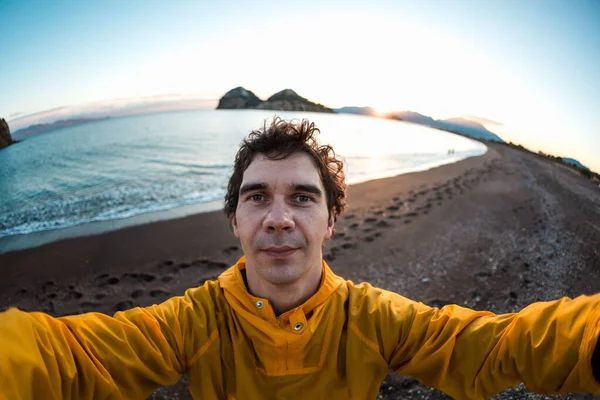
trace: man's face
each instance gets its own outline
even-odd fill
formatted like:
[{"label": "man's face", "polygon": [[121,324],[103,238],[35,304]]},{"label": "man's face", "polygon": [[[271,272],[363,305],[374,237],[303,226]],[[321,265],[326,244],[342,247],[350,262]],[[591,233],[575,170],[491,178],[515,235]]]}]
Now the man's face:
[{"label": "man's face", "polygon": [[239,201],[232,222],[235,236],[240,239],[248,270],[253,269],[260,280],[276,285],[284,285],[299,281],[311,271],[318,267],[320,273],[323,242],[331,237],[333,228],[333,218],[329,218],[325,191],[317,169],[311,157],[303,152],[296,152],[283,159],[273,160],[261,154],[256,156],[244,173],[239,195]]}]

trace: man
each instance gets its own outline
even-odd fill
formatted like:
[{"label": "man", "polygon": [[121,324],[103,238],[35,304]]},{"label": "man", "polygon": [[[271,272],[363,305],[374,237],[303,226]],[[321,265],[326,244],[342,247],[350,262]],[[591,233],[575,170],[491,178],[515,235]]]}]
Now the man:
[{"label": "man", "polygon": [[318,130],[310,122],[291,123],[277,119],[268,127],[251,133],[237,154],[225,201],[225,210],[245,255],[217,279],[158,305],[115,313],[113,317],[95,313],[58,318],[39,313],[27,313],[12,309],[0,314],[0,399],[63,399],[70,398],[143,399],[159,386],[175,384],[184,372],[189,376],[191,394],[198,399],[373,399],[389,369],[415,378],[454,397],[473,399],[486,398],[523,380],[530,390],[546,393],[585,392],[600,394],[600,294],[533,304],[516,314],[496,315],[451,305],[438,310],[366,284],[356,285],[335,275],[322,259],[322,246],[334,233],[335,220],[345,207],[345,188],[342,164],[329,146],[319,147],[314,136]]}]

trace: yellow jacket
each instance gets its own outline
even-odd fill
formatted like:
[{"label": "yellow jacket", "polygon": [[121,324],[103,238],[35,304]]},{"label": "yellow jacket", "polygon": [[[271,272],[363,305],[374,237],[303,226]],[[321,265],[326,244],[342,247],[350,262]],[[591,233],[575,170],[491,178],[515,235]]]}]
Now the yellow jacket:
[{"label": "yellow jacket", "polygon": [[254,297],[247,292],[240,270],[246,267],[243,258],[217,279],[158,305],[119,312],[112,317],[97,313],[55,318],[42,313],[27,313],[12,309],[0,314],[0,399],[144,399],[159,386],[176,384],[183,372],[188,373],[191,394],[197,399],[375,399],[381,382],[390,368],[402,375],[411,376],[458,399],[486,398],[522,380],[530,390],[543,393],[590,392],[600,395],[600,384],[594,380],[591,369],[591,356],[600,331],[600,294],[534,304],[515,314],[498,315],[488,312],[478,312],[452,305],[437,309],[364,284],[356,285],[337,276],[323,263],[323,277],[319,291],[301,306],[276,317],[268,301]]}]

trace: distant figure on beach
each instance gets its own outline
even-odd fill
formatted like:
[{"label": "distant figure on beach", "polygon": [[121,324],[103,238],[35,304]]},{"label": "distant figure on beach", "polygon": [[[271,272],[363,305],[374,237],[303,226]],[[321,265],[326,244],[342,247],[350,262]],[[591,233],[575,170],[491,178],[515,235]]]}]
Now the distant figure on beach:
[{"label": "distant figure on beach", "polygon": [[197,399],[375,399],[388,370],[412,377],[457,399],[484,399],[523,381],[530,391],[550,394],[588,392],[600,395],[600,294],[531,304],[518,313],[498,315],[451,305],[437,309],[364,283],[356,284],[333,273],[323,258],[323,246],[334,235],[336,220],[346,206],[346,187],[342,161],[329,146],[319,146],[315,136],[318,130],[310,121],[289,122],[276,118],[271,124],[252,132],[239,148],[223,206],[243,250],[243,257],[216,279],[161,304],[119,312],[112,317],[97,312],[57,318],[38,312],[27,313],[13,308],[0,314],[0,399],[145,399],[160,386],[175,384],[184,372],[188,375],[191,395]]}]

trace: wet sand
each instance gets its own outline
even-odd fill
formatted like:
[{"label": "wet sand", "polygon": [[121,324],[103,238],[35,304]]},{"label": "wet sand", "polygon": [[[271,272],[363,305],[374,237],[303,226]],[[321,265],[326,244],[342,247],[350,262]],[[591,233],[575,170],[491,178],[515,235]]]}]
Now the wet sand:
[{"label": "wet sand", "polygon": [[[349,209],[338,219],[336,235],[326,244],[323,255],[335,272],[356,282],[365,281],[433,306],[455,303],[468,307],[501,313],[517,311],[532,302],[600,292],[600,188],[566,167],[502,145],[486,143],[489,148],[487,154],[425,171],[351,185],[349,192]],[[210,212],[128,228],[93,236],[68,239],[30,249],[0,254],[0,309],[14,306],[27,310],[44,311],[56,316],[93,311],[109,313],[135,306],[146,306],[183,293],[186,288],[215,278],[242,254],[222,212]],[[411,379],[389,375],[380,392],[381,399],[444,399],[448,397]],[[159,389],[151,398],[190,398],[184,382],[172,388]],[[522,385],[499,394],[496,398],[529,399],[550,397],[529,394]],[[600,399],[582,394],[563,398]]]}]

